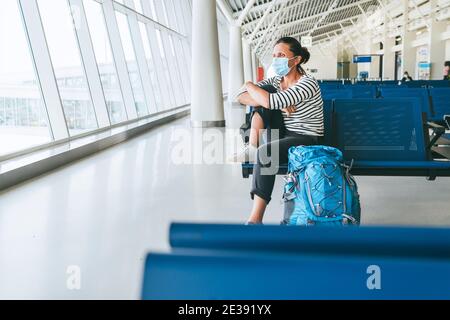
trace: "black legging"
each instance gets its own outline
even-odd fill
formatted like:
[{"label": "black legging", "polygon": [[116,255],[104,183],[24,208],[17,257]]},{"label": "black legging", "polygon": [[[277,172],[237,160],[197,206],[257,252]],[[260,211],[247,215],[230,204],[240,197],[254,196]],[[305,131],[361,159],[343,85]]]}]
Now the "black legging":
[{"label": "black legging", "polygon": [[[262,117],[265,129],[268,129],[269,142],[258,149],[258,154],[256,163],[253,172],[253,185],[251,193],[252,200],[255,195],[265,200],[268,205],[271,200],[279,165],[288,164],[288,152],[291,147],[317,145],[319,141],[318,137],[312,136],[300,135],[289,131],[285,129],[281,111],[270,110],[258,108],[254,111],[253,116],[257,113]],[[262,88],[269,92],[276,92],[276,89],[271,86],[266,86]],[[278,130],[278,137],[274,131],[274,130]]]}]

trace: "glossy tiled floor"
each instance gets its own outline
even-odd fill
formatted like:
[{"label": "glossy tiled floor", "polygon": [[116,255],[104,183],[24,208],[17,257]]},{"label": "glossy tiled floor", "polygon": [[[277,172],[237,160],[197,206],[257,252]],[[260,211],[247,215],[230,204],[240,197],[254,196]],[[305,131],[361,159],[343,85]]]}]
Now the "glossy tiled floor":
[{"label": "glossy tiled floor", "polygon": [[[244,222],[251,207],[248,195],[251,180],[242,180],[239,165],[180,165],[171,160],[180,127],[186,136],[189,132],[187,119],[159,128],[128,142],[8,191],[0,194],[0,298],[75,299],[138,299],[145,253],[151,250],[163,251],[168,249],[167,241],[169,224],[174,221],[219,222]],[[409,225],[450,226],[450,179],[441,179],[435,182],[429,182],[422,178],[358,178],[363,206],[364,225]],[[276,223],[281,219],[282,209],[281,201],[282,180],[280,179],[274,194],[275,198],[267,215],[267,222]],[[81,289],[73,291],[67,288],[69,266],[78,266],[81,272]]]}]

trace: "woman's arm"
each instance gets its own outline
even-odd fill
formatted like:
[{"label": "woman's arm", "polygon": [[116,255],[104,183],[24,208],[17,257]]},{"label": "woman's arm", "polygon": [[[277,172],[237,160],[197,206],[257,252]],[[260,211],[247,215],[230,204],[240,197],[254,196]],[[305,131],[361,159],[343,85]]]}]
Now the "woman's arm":
[{"label": "woman's arm", "polygon": [[[252,103],[251,105],[256,106],[260,106],[266,109],[271,109],[270,102],[270,93],[256,85],[251,82],[246,83],[247,92],[243,95],[242,99]],[[290,105],[279,109],[284,112],[289,116],[294,113],[295,113],[296,109],[295,104]]]},{"label": "woman's arm", "polygon": [[257,102],[252,98],[248,92],[245,92],[238,96],[237,101],[241,104],[247,106],[251,106],[255,107],[259,106]]},{"label": "woman's arm", "polygon": [[249,96],[257,105],[267,109],[270,109],[269,102],[270,93],[263,89],[251,82],[247,82],[246,84],[246,88]]}]

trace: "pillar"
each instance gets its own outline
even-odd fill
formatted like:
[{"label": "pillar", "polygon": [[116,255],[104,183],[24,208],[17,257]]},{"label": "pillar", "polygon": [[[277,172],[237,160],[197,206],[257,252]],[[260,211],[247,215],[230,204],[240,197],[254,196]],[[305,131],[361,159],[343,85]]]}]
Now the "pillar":
[{"label": "pillar", "polygon": [[228,103],[226,113],[226,117],[227,127],[235,129],[240,128],[245,121],[245,117],[246,109],[239,104],[235,100],[237,94],[245,82],[244,73],[244,69],[242,37],[241,26],[230,25],[230,44],[229,64]]},{"label": "pillar", "polygon": [[252,63],[253,57],[251,47],[247,40],[243,40],[243,58],[244,74],[244,78],[245,82],[249,81],[253,81],[253,61]]},{"label": "pillar", "polygon": [[447,21],[437,21],[436,14],[437,0],[430,0],[432,14],[430,30],[430,51],[431,73],[431,80],[442,80],[443,74],[444,63],[446,59],[446,41],[442,40],[442,35],[447,29]]},{"label": "pillar", "polygon": [[393,48],[395,45],[395,37],[389,37],[389,32],[387,24],[387,21],[385,21],[384,39],[383,42],[384,49],[383,68],[383,78],[387,80],[394,80],[395,78],[395,51],[394,53]]},{"label": "pillar", "polygon": [[408,30],[410,8],[409,7],[409,0],[403,0],[403,6],[404,12],[403,14],[404,24],[402,39],[402,65],[401,72],[399,75],[400,79],[402,77],[404,72],[408,71],[411,76],[415,79],[417,79],[417,49],[413,46],[413,42],[416,38],[415,32]]},{"label": "pillar", "polygon": [[223,97],[221,75],[217,17],[216,8],[216,2],[209,0],[193,0],[192,53],[192,87],[191,123],[193,127],[224,127],[225,123]]},{"label": "pillar", "polygon": [[252,49],[251,57],[252,55],[252,81],[256,83],[258,79],[258,60],[255,52]]}]

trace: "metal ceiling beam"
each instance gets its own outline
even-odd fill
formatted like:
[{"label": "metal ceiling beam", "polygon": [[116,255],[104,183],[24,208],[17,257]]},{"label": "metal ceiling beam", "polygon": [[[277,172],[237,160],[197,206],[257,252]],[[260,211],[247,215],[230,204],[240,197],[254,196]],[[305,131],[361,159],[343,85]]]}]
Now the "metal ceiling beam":
[{"label": "metal ceiling beam", "polygon": [[269,24],[268,28],[265,30],[263,35],[259,40],[255,48],[256,51],[258,51],[261,45],[265,39],[272,27],[276,22],[281,13],[283,13],[286,6],[286,2],[282,4],[280,8]]},{"label": "metal ceiling beam", "polygon": [[[286,6],[286,10],[289,10],[298,7],[303,4],[312,1],[318,1],[316,0],[298,0],[293,4],[289,4],[291,5]],[[255,21],[250,21],[242,26],[248,29],[252,29],[252,25],[253,26],[258,23],[257,20],[253,20]],[[286,4],[291,0],[279,0],[279,4]],[[271,1],[271,2],[266,5],[270,5],[270,3],[274,1],[274,0]],[[371,1],[373,0],[369,0]],[[262,6],[261,4],[260,6]]]},{"label": "metal ceiling beam", "polygon": [[279,1],[280,0],[273,0],[272,2],[271,0],[270,6],[268,6],[262,18],[260,19],[259,20],[257,25],[252,33],[249,38],[249,41],[252,42],[259,31],[262,25],[265,21],[269,15],[272,11],[274,7]]},{"label": "metal ceiling beam", "polygon": [[239,17],[236,22],[238,26],[242,26],[243,21],[244,21],[249,13],[250,9],[254,6],[257,0],[250,0],[247,4],[244,9],[241,13]]},{"label": "metal ceiling beam", "polygon": [[[252,7],[248,13],[248,14],[255,15],[266,10],[267,10],[267,8],[271,6],[274,0],[268,2]],[[237,12],[236,12],[233,14],[236,19],[238,19],[241,13],[241,11]],[[280,3],[292,1],[290,0],[280,0]]]},{"label": "metal ceiling beam", "polygon": [[328,16],[335,8],[338,5],[339,1],[340,0],[334,0],[333,2],[328,9],[315,24],[313,28],[309,31],[308,35],[310,36],[318,27]]},{"label": "metal ceiling beam", "polygon": [[[362,16],[362,14],[360,15],[354,16],[345,18],[328,24],[323,25],[319,27],[318,27],[316,31],[330,27],[330,26],[339,25],[339,24],[347,22],[353,19],[356,19]],[[289,36],[295,37],[307,35],[309,31],[303,31],[291,35]],[[326,33],[331,33],[335,31],[335,30],[329,32],[317,35],[314,37],[316,37],[328,34]]]},{"label": "metal ceiling beam", "polygon": [[224,0],[217,0],[217,4],[219,8],[224,15],[230,24],[231,23],[235,23],[235,20],[233,16],[233,12],[231,8],[228,3]]},{"label": "metal ceiling beam", "polygon": [[[312,15],[298,21],[294,21],[290,22],[280,25],[280,27],[288,28],[296,26],[314,19],[319,18],[323,15],[323,13],[319,13],[319,14]],[[373,0],[366,0],[359,2],[350,4],[335,8],[335,12],[338,12],[347,9],[355,8],[359,5],[371,2],[373,2]],[[261,34],[261,33],[262,32],[258,33]],[[354,17],[356,16],[351,16]]]}]

